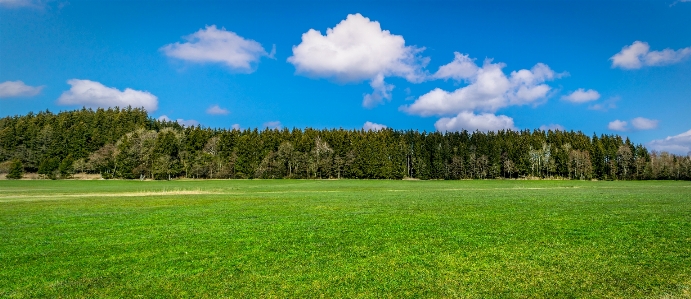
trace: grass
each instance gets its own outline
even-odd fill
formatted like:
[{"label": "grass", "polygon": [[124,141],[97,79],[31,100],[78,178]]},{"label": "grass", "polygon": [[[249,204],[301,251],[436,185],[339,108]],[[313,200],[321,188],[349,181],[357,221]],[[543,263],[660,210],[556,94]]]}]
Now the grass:
[{"label": "grass", "polygon": [[67,298],[97,297],[154,298],[170,297],[229,298],[341,297],[438,298],[690,298],[691,278],[691,182],[477,181],[356,181],[253,180],[249,181],[0,181],[0,298],[60,297]]}]

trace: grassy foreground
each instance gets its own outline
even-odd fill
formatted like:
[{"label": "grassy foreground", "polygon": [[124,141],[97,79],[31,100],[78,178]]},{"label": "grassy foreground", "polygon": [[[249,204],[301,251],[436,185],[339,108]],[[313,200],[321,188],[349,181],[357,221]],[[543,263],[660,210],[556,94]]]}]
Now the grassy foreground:
[{"label": "grassy foreground", "polygon": [[232,297],[300,297],[483,298],[492,297],[527,298],[691,298],[691,182],[475,181],[342,181],[255,180],[251,181],[0,181],[0,298],[68,297]]}]

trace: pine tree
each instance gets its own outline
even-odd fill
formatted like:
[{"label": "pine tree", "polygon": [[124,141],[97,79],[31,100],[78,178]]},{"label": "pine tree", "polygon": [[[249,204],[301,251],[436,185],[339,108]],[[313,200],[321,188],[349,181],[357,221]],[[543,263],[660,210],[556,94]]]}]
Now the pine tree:
[{"label": "pine tree", "polygon": [[10,179],[21,179],[23,175],[24,171],[23,166],[21,161],[17,159],[15,159],[10,166],[9,173],[7,174],[7,178]]}]

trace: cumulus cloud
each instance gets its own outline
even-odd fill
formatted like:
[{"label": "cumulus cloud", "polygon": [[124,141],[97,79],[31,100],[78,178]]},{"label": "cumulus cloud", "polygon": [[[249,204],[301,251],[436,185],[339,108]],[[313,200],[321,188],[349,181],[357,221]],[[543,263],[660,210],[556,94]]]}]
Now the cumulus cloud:
[{"label": "cumulus cloud", "polygon": [[155,111],[158,107],[158,100],[156,96],[146,91],[140,91],[127,88],[123,91],[111,87],[107,87],[98,82],[88,80],[72,79],[66,82],[71,85],[70,90],[66,91],[58,98],[57,103],[63,105],[77,105],[95,108],[96,107],[116,107],[114,106],[125,107],[129,106],[136,107],[144,107],[148,112]]},{"label": "cumulus cloud", "polygon": [[406,46],[402,36],[392,34],[387,30],[382,30],[378,21],[373,21],[359,14],[352,14],[332,28],[327,29],[325,35],[316,30],[312,29],[303,34],[301,43],[292,48],[293,54],[287,61],[296,67],[296,73],[315,78],[326,78],[342,83],[355,83],[365,81],[369,81],[374,90],[372,94],[364,96],[363,103],[364,107],[371,107],[391,97],[390,92],[394,86],[385,83],[383,78],[392,76],[401,77],[411,82],[422,82],[427,75],[422,70],[429,60],[418,55],[424,49],[412,46]]},{"label": "cumulus cloud", "polygon": [[631,120],[631,124],[635,129],[640,130],[648,130],[657,128],[659,120],[654,120],[641,117],[638,117]]},{"label": "cumulus cloud", "polygon": [[366,122],[365,122],[363,126],[363,130],[370,131],[378,131],[384,129],[388,128],[387,127],[386,125],[375,123],[368,121]]},{"label": "cumulus cloud", "polygon": [[600,94],[596,91],[591,89],[587,90],[587,91],[582,88],[579,88],[579,89],[566,96],[563,96],[562,99],[575,103],[583,103],[597,100],[600,98]]},{"label": "cumulus cloud", "polygon": [[[541,99],[545,99],[552,88],[543,82],[550,81],[561,76],[557,74],[546,65],[541,63],[536,64],[531,70],[512,71],[509,77],[503,72],[504,64],[500,63],[494,63],[490,60],[486,60],[482,67],[478,67],[476,73],[468,77],[464,72],[463,77],[467,78],[469,85],[450,92],[437,88],[421,96],[412,105],[400,107],[402,110],[410,114],[415,114],[423,116],[440,115],[454,115],[464,111],[471,111],[494,112],[501,108],[514,105],[521,105],[535,103]],[[453,78],[450,74],[446,74],[448,78]],[[467,59],[461,58],[467,64]]]},{"label": "cumulus cloud", "polygon": [[230,113],[228,109],[222,108],[218,105],[213,105],[206,110],[206,113],[212,115],[226,115]]},{"label": "cumulus cloud", "polygon": [[282,125],[280,121],[271,121],[267,122],[262,125],[264,128],[275,129],[281,129]]},{"label": "cumulus cloud", "polygon": [[474,63],[475,59],[470,58],[468,54],[462,54],[458,52],[454,52],[454,60],[448,64],[441,66],[437,72],[433,76],[434,78],[439,79],[453,79],[458,81],[470,79],[478,72],[478,66]]},{"label": "cumulus cloud", "polygon": [[218,29],[214,24],[183,38],[188,42],[170,44],[163,46],[160,50],[168,56],[187,61],[202,63],[220,63],[225,65],[235,71],[249,73],[254,71],[254,66],[263,57],[272,57],[275,52],[275,46],[271,54],[267,53],[261,44],[253,40],[243,38],[232,31],[228,31],[224,28]]},{"label": "cumulus cloud", "polygon": [[608,129],[615,131],[626,131],[628,123],[625,121],[618,120],[614,120],[608,124]]},{"label": "cumulus cloud", "polygon": [[520,105],[533,103],[537,100],[546,98],[548,93],[551,89],[551,87],[543,83],[565,75],[566,74],[557,74],[546,65],[542,63],[538,63],[530,70],[523,69],[518,71],[512,71],[510,78],[511,86],[508,95],[510,105]]},{"label": "cumulus cloud", "polygon": [[555,131],[559,130],[560,131],[565,131],[565,129],[562,125],[556,124],[551,124],[547,125],[543,125],[538,128],[543,131],[548,131],[550,130]]},{"label": "cumulus cloud", "polygon": [[657,66],[668,65],[680,62],[686,58],[691,56],[691,47],[675,50],[668,48],[661,51],[650,51],[650,47],[648,43],[639,41],[635,41],[633,44],[623,47],[621,51],[610,58],[613,68],[618,67],[625,69],[639,69],[644,66]]},{"label": "cumulus cloud", "polygon": [[240,124],[234,124],[230,127],[234,130],[239,130],[241,129]]},{"label": "cumulus cloud", "polygon": [[464,130],[473,131],[477,130],[486,132],[487,131],[493,131],[505,129],[510,129],[515,130],[513,119],[504,115],[495,115],[490,113],[476,114],[468,111],[460,112],[457,116],[450,118],[441,118],[435,123],[435,127],[437,130],[442,132],[447,131],[459,131]]},{"label": "cumulus cloud", "polygon": [[[181,118],[177,119],[174,121],[181,125],[187,127],[195,126],[199,125],[199,122],[195,120],[188,120],[180,119]],[[167,121],[169,122],[173,120],[168,117],[169,116],[163,115],[157,118],[160,121]]]},{"label": "cumulus cloud", "polygon": [[616,131],[629,131],[629,124],[636,130],[649,130],[657,128],[659,121],[645,118],[641,117],[637,117],[628,121],[614,120],[608,124],[608,129]]},{"label": "cumulus cloud", "polygon": [[669,136],[663,139],[654,140],[645,145],[652,150],[665,151],[676,154],[683,155],[691,154],[691,130],[685,132],[678,135],[673,136]]},{"label": "cumulus cloud", "polygon": [[508,105],[508,100],[507,93],[510,87],[510,82],[501,69],[504,65],[498,64],[487,63],[472,77],[470,85],[450,92],[437,88],[419,97],[414,103],[409,106],[403,106],[401,109],[411,114],[416,114],[424,116],[437,115],[450,115],[466,110],[473,110],[494,111]]},{"label": "cumulus cloud", "polygon": [[39,94],[44,87],[45,86],[38,86],[36,87],[27,85],[22,81],[7,81],[0,84],[0,98],[23,97],[29,97],[34,96]]}]

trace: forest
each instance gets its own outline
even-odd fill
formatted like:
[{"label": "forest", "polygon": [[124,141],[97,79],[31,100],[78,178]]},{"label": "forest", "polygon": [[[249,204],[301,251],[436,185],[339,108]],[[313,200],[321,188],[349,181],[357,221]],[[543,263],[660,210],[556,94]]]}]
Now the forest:
[{"label": "forest", "polygon": [[587,135],[579,131],[505,130],[494,132],[427,132],[386,129],[375,131],[335,129],[215,129],[198,126],[184,127],[175,122],[154,120],[144,109],[128,108],[85,109],[55,113],[47,111],[19,116],[10,116],[0,119],[0,171],[10,178],[21,178],[23,173],[38,173],[42,178],[57,179],[69,178],[78,173],[101,174],[103,178],[168,180],[179,178],[214,179],[290,178],[301,179],[401,179],[446,180],[469,179],[511,179],[524,178],[596,180],[691,180],[691,157],[651,151],[617,135]]}]

